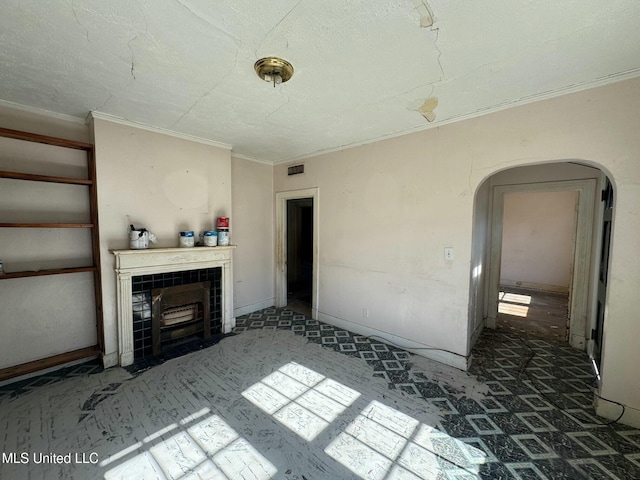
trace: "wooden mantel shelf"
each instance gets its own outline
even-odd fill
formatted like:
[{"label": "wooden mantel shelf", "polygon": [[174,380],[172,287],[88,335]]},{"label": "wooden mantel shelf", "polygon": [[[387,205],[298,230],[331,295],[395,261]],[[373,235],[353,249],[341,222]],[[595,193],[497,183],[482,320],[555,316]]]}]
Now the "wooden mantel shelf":
[{"label": "wooden mantel shelf", "polygon": [[116,258],[116,271],[121,272],[130,271],[133,275],[145,274],[164,273],[191,269],[208,268],[212,265],[223,260],[230,260],[232,250],[236,248],[233,244],[229,246],[173,248],[158,248],[140,249],[112,250],[111,252]]},{"label": "wooden mantel shelf", "polygon": [[236,248],[236,245],[230,245],[226,246],[216,246],[210,247],[206,246],[184,247],[153,247],[145,249],[115,249],[109,251],[115,255],[152,255],[158,253],[164,254],[169,253],[177,253],[207,251],[219,251]]}]

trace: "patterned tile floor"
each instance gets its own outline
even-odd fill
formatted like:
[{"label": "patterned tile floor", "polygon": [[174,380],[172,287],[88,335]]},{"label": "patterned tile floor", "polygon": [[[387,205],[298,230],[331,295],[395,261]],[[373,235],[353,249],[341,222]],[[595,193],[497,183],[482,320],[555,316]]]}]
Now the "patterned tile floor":
[{"label": "patterned tile floor", "polygon": [[325,347],[347,355],[364,359],[372,367],[372,376],[385,378],[391,389],[399,389],[442,407],[447,413],[440,427],[448,434],[484,451],[488,460],[480,469],[481,478],[525,480],[640,479],[640,430],[620,424],[607,425],[608,421],[595,415],[591,393],[594,377],[590,363],[585,354],[564,344],[533,338],[523,338],[512,333],[486,330],[473,350],[474,360],[470,372],[489,387],[489,393],[482,402],[459,396],[426,379],[420,382],[420,375],[409,375],[412,354],[400,349],[309,318],[285,309],[268,308],[237,319],[236,333],[253,329],[287,329]]},{"label": "patterned tile floor", "polygon": [[[487,479],[526,480],[640,479],[640,430],[620,424],[607,425],[607,420],[596,417],[591,405],[593,377],[589,361],[584,354],[565,345],[499,331],[485,331],[474,349],[474,360],[470,372],[489,387],[489,393],[483,401],[462,397],[416,372],[411,372],[413,355],[401,349],[317,321],[285,309],[269,308],[238,318],[235,333],[256,329],[290,330],[308,340],[346,355],[364,359],[371,368],[371,376],[386,379],[390,389],[397,389],[440,407],[445,414],[439,430],[485,452],[487,462],[481,466],[480,476]],[[15,396],[71,377],[97,373],[103,370],[96,362],[90,362],[0,387],[0,397],[7,395]],[[121,383],[108,385],[92,395],[82,408],[87,415],[101,402],[116,392]],[[134,374],[152,366],[148,362],[131,370]],[[475,474],[454,477],[458,480],[477,479]],[[193,348],[200,349],[205,345],[195,343]]]}]

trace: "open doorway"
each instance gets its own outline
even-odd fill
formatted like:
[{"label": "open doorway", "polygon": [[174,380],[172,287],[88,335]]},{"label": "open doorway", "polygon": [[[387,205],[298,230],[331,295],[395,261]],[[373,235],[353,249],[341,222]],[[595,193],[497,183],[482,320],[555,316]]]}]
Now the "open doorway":
[{"label": "open doorway", "polygon": [[568,340],[570,309],[569,296],[573,272],[577,222],[578,192],[574,190],[541,192],[512,192],[504,194],[502,244],[497,321],[497,328],[529,334],[548,339],[563,341]]},{"label": "open doorway", "polygon": [[287,275],[286,281],[287,285],[287,306],[290,310],[311,317],[313,282],[313,198],[287,199],[287,249],[286,253]]},{"label": "open doorway", "polygon": [[502,258],[502,236],[504,225],[504,207],[506,195],[512,193],[541,193],[575,191],[577,195],[577,214],[573,261],[569,291],[569,330],[568,341],[574,348],[585,349],[588,338],[588,323],[591,292],[590,288],[593,228],[594,224],[594,202],[596,186],[596,179],[583,179],[540,183],[497,186],[493,188],[490,257],[489,290],[488,298],[489,304],[487,327],[496,328],[498,313]]},{"label": "open doorway", "polygon": [[[300,293],[293,293],[293,297],[301,295],[305,297],[305,303],[310,301],[311,307],[310,317],[316,320],[318,315],[319,293],[319,188],[306,189],[280,192],[276,192],[275,204],[276,208],[276,307],[285,307],[289,305],[289,288],[300,288]],[[298,236],[305,246],[293,247],[294,252],[289,252],[289,243],[296,244]],[[308,293],[308,278],[311,273],[311,294]],[[291,227],[290,228],[288,219],[299,217]],[[297,283],[300,278],[305,278],[305,283]],[[298,227],[302,228],[299,233],[294,233]],[[290,268],[294,272],[290,277],[289,273]],[[299,199],[299,203],[288,203]],[[311,265],[308,260],[309,253],[311,257]]]}]

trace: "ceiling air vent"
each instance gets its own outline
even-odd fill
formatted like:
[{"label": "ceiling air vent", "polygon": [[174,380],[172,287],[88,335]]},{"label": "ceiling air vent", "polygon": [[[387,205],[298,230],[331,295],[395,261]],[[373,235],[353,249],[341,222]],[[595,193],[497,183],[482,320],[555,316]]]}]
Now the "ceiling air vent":
[{"label": "ceiling air vent", "polygon": [[304,173],[304,164],[299,164],[301,165],[297,165],[288,167],[288,174],[289,176]]}]

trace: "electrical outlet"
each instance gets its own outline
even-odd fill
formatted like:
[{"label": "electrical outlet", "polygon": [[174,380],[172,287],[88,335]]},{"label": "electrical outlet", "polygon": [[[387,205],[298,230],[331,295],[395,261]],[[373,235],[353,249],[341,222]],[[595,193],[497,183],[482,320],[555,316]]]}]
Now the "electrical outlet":
[{"label": "electrical outlet", "polygon": [[362,314],[364,318],[368,318],[369,314],[369,312],[368,308],[363,308],[363,310]]},{"label": "electrical outlet", "polygon": [[454,256],[453,255],[453,247],[445,247],[444,250],[444,259],[449,261],[453,260]]}]

